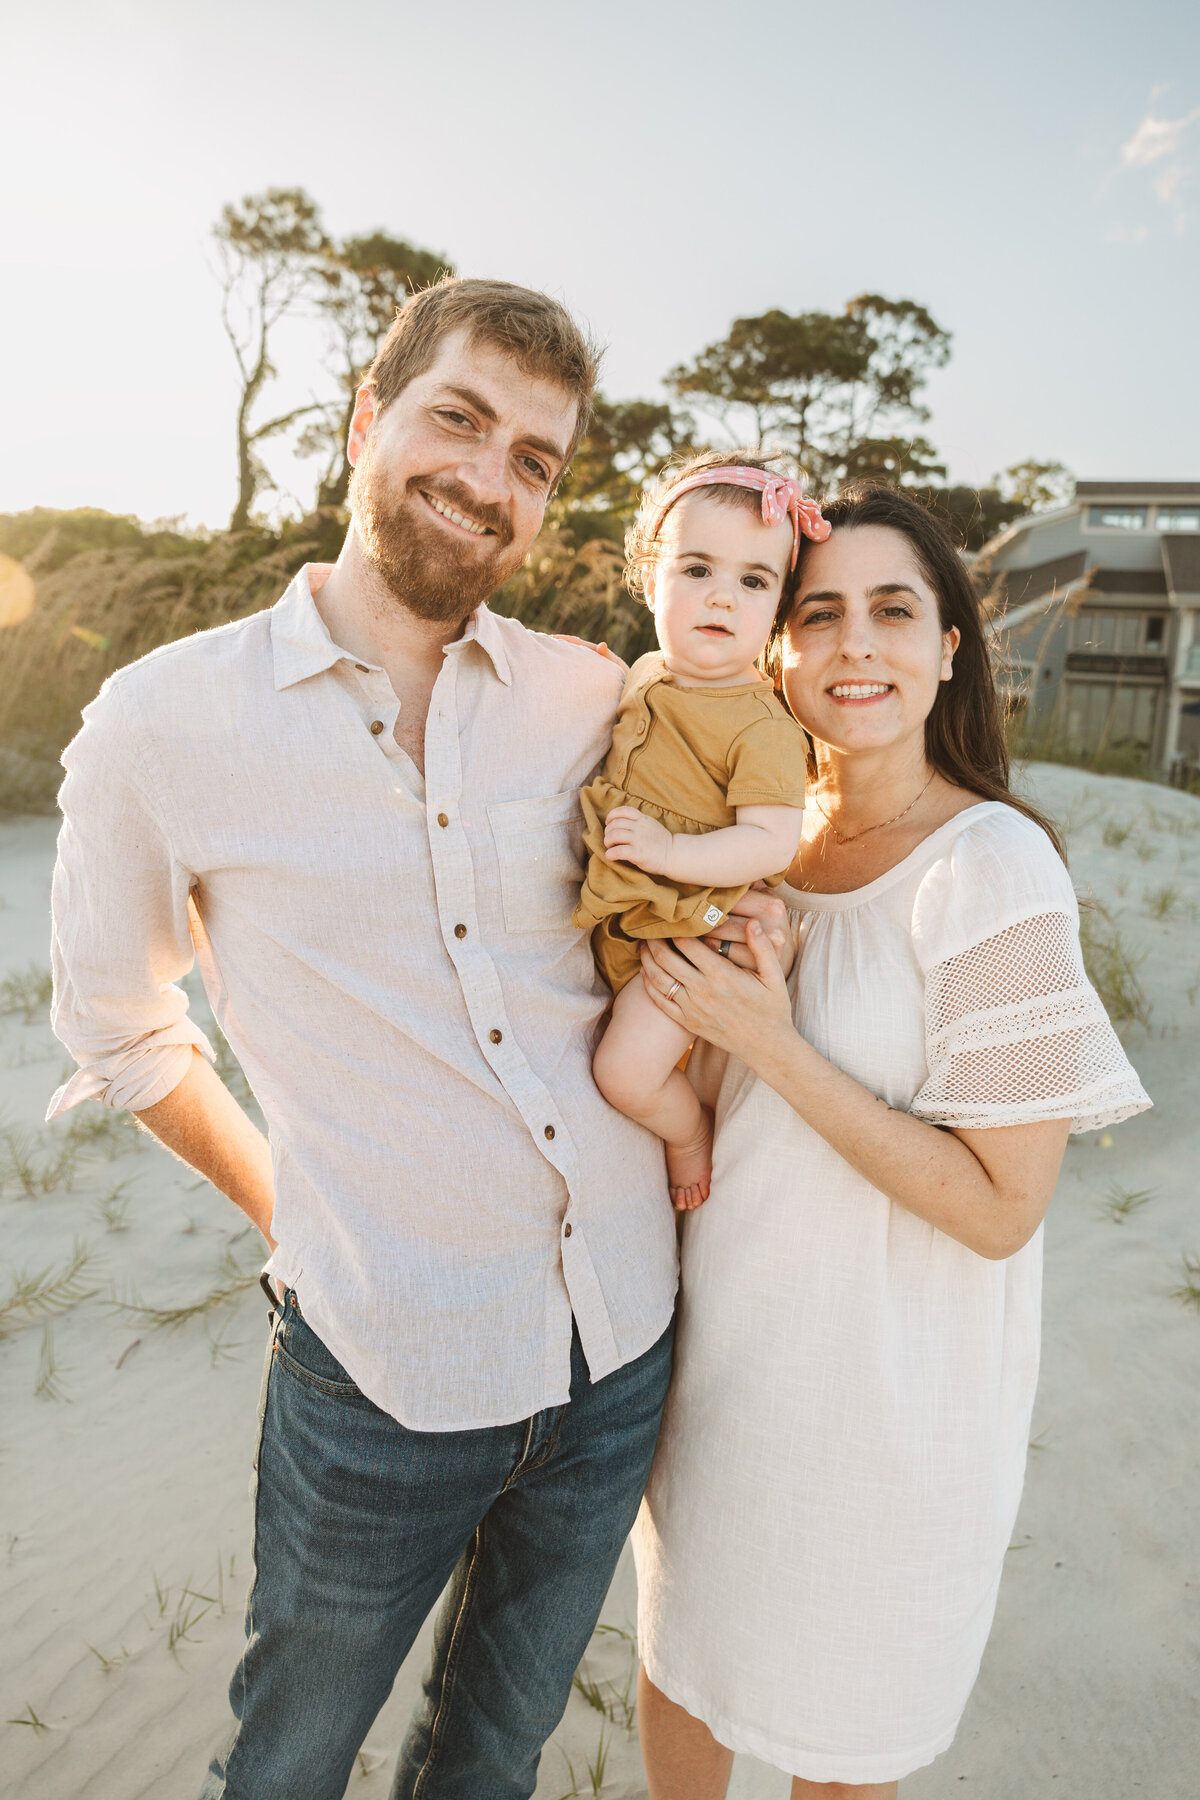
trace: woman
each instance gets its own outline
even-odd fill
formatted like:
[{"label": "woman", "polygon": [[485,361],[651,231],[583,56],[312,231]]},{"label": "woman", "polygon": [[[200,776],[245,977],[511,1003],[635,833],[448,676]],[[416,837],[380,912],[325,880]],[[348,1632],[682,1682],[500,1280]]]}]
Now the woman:
[{"label": "woman", "polygon": [[898,1780],[948,1747],[977,1673],[1019,1500],[1038,1360],[1041,1224],[1070,1131],[1092,1129],[1150,1105],[1082,971],[1075,898],[1051,828],[1010,792],[1001,717],[975,596],[947,533],[931,515],[897,492],[865,489],[825,507],[831,538],[804,545],[793,598],[781,611],[775,648],[785,699],[813,740],[813,784],[802,843],[786,889],[800,956],[787,982],[759,922],[725,961],[701,942],[644,949],[645,985],[663,1011],[703,1041],[696,1078],[717,1107],[713,1197],[685,1223],[676,1372],[637,1537],[642,1658],[640,1724],[652,1800],[707,1800],[724,1795],[735,1750],[749,1751],[793,1775],[792,1796],[854,1794],[891,1800]]}]

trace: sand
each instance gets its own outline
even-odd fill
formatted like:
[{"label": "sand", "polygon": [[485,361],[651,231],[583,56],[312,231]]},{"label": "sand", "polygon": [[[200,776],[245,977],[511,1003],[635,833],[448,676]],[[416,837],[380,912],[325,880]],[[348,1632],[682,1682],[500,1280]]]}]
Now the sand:
[{"label": "sand", "polygon": [[[28,1024],[19,1010],[0,1019],[1,1307],[18,1271],[64,1270],[77,1240],[89,1255],[57,1317],[1,1312],[0,1379],[0,1795],[28,1800],[192,1800],[225,1717],[225,1687],[240,1645],[250,1521],[247,1485],[267,1318],[253,1275],[258,1245],[227,1201],[96,1106],[78,1112],[86,1130],[109,1123],[52,1182],[67,1125],[41,1130],[40,1117],[65,1061],[35,992]],[[942,1800],[974,1791],[994,1800],[1123,1800],[1131,1793],[1190,1800],[1200,1792],[1200,1381],[1200,1310],[1177,1299],[1184,1253],[1200,1254],[1195,1192],[1200,1136],[1195,1076],[1200,1032],[1200,800],[1142,784],[1040,765],[1028,783],[1067,827],[1076,886],[1105,903],[1140,967],[1150,1022],[1128,1028],[1125,1041],[1157,1108],[1120,1128],[1073,1142],[1047,1226],[1045,1354],[1026,1492],[984,1669],[953,1749],[903,1785],[904,1800]],[[538,1800],[590,1793],[602,1721],[609,1753],[602,1792],[613,1800],[645,1793],[638,1753],[619,1699],[632,1667],[629,1645],[617,1630],[597,1637],[588,1661],[616,1718],[607,1721],[577,1692],[543,1759]],[[56,821],[31,818],[0,825],[0,978],[47,965],[47,898]],[[427,1634],[408,1659],[346,1791],[355,1800],[383,1800],[425,1652]],[[173,1330],[119,1306],[190,1304],[239,1276],[251,1285]],[[783,1800],[786,1778],[740,1758],[731,1791],[742,1800]],[[614,1628],[633,1626],[636,1593],[626,1552],[603,1615]],[[1151,1196],[1122,1214],[1105,1205],[1122,1194]]]}]

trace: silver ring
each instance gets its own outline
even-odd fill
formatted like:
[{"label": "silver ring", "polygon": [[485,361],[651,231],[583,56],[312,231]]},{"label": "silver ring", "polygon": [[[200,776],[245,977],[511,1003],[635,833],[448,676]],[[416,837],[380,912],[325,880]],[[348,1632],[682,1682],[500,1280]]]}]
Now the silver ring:
[{"label": "silver ring", "polygon": [[721,956],[727,958],[730,956],[732,944],[730,940],[721,940],[718,945],[717,953]]},{"label": "silver ring", "polygon": [[680,989],[682,985],[680,981],[676,978],[673,982],[665,997],[668,1002],[673,1001],[675,995]]}]

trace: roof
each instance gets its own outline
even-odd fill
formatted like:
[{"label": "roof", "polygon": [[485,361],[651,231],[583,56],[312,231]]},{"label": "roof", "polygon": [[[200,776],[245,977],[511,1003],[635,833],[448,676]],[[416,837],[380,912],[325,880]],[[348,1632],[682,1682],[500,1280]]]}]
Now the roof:
[{"label": "roof", "polygon": [[1075,497],[1078,502],[1094,503],[1107,500],[1155,502],[1200,502],[1200,481],[1117,481],[1083,480],[1075,483]]},{"label": "roof", "polygon": [[1087,550],[1082,548],[1030,567],[1003,568],[993,572],[989,596],[992,613],[1011,610],[1029,601],[1063,587],[1083,574],[1087,561]]},{"label": "roof", "polygon": [[1165,533],[1160,537],[1166,587],[1172,599],[1200,597],[1200,533],[1180,534]]},{"label": "roof", "polygon": [[1129,569],[1097,567],[1093,572],[1091,584],[1093,591],[1100,593],[1165,597],[1168,591],[1166,577],[1161,569]]}]

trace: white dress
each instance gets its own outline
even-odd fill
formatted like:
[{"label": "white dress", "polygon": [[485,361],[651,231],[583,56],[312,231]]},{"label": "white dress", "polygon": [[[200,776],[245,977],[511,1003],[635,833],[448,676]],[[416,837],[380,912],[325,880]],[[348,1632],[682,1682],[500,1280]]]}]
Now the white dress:
[{"label": "white dress", "polygon": [[[650,1483],[635,1534],[641,1655],[655,1685],[708,1725],[719,1742],[816,1782],[870,1783],[899,1779],[949,1746],[979,1668],[1021,1491],[1039,1354],[1041,1233],[1007,1261],[991,1262],[884,1198],[743,1064],[730,1060],[719,1093],[712,1197],[685,1221],[674,1377]],[[1125,1118],[1150,1104],[1083,972],[1072,883],[1044,833],[1009,806],[984,802],[959,813],[891,871],[851,894],[780,892],[799,916],[800,960],[791,980],[797,1029],[818,1051],[895,1107],[947,1126],[991,1127],[1070,1117],[1077,1132]]]}]

